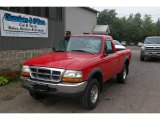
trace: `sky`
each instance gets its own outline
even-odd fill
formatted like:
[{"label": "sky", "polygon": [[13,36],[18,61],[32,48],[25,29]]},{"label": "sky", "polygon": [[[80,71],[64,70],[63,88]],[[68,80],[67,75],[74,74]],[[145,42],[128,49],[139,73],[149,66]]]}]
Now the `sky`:
[{"label": "sky", "polygon": [[160,18],[160,7],[92,7],[95,9],[99,11],[102,11],[104,9],[115,9],[118,15],[118,17],[122,17],[124,16],[128,17],[131,13],[135,14],[137,13],[141,13],[142,17],[143,18],[145,14],[150,14],[152,17],[153,22],[155,22],[159,19],[157,18]]}]

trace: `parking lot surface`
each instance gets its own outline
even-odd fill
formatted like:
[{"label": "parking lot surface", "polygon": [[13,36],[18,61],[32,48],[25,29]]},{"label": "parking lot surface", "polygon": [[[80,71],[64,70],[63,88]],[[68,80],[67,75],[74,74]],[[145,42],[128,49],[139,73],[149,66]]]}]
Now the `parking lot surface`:
[{"label": "parking lot surface", "polygon": [[132,48],[132,59],[130,67],[130,72],[127,78],[127,84],[118,84],[115,78],[115,76],[104,85],[103,91],[100,97],[100,100],[97,106],[94,110],[84,110],[80,105],[77,99],[73,98],[68,98],[53,96],[47,98],[39,101],[31,98],[27,90],[21,88],[20,83],[12,83],[6,86],[0,87],[0,112],[3,113],[151,113],[155,113],[153,112],[160,113],[160,60],[149,60],[145,62],[140,62],[139,57],[139,52],[140,52],[138,48]]}]

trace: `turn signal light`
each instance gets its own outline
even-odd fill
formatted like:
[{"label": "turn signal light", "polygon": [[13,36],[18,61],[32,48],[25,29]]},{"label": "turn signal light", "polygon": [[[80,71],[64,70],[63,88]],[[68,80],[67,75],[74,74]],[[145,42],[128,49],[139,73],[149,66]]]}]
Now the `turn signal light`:
[{"label": "turn signal light", "polygon": [[30,73],[26,72],[22,72],[21,75],[25,77],[29,77],[30,75]]},{"label": "turn signal light", "polygon": [[70,78],[64,77],[63,76],[62,81],[72,83],[77,83],[82,82],[82,77],[78,78]]}]

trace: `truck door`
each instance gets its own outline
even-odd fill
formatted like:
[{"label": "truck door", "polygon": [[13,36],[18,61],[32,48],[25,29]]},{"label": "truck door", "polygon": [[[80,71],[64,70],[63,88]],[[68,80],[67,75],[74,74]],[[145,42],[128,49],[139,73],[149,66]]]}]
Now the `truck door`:
[{"label": "truck door", "polygon": [[105,79],[109,79],[110,78],[114,75],[115,75],[117,69],[117,65],[118,61],[117,55],[114,51],[112,45],[112,43],[110,39],[106,39],[105,42],[104,53],[105,51],[104,64],[105,76],[104,74]]}]

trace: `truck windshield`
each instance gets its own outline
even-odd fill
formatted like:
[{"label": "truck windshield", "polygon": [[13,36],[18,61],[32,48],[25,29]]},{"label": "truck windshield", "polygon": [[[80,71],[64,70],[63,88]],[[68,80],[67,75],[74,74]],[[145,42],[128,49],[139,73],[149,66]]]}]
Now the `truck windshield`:
[{"label": "truck windshield", "polygon": [[101,38],[99,37],[81,36],[78,36],[74,37],[67,37],[61,42],[60,43],[57,48],[56,51],[59,52],[57,51],[68,52],[75,52],[73,51],[80,52],[84,52],[93,54],[97,54],[100,53],[101,47]]},{"label": "truck windshield", "polygon": [[160,37],[158,38],[146,38],[144,42],[144,44],[160,44]]}]

